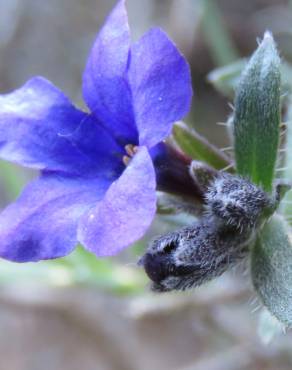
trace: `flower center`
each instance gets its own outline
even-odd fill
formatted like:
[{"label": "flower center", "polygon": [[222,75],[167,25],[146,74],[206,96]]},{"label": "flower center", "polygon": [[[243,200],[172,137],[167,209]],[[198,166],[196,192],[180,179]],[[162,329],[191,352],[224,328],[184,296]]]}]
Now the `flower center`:
[{"label": "flower center", "polygon": [[123,162],[126,167],[130,162],[131,160],[137,152],[138,150],[138,146],[131,144],[127,144],[125,147],[126,155],[123,156]]}]

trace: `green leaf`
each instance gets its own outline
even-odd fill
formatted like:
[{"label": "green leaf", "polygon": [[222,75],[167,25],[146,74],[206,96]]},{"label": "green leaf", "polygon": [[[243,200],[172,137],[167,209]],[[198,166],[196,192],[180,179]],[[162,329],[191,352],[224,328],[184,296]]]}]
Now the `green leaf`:
[{"label": "green leaf", "polygon": [[194,130],[189,128],[187,125],[180,121],[175,123],[173,127],[173,137],[175,141],[182,150],[182,151],[188,155],[193,159],[202,161],[208,164],[214,168],[219,170],[227,167],[232,169],[231,163],[232,163],[230,158],[200,135]]},{"label": "green leaf", "polygon": [[234,140],[236,164],[238,173],[244,176],[250,177],[253,182],[261,186],[267,191],[271,191],[278,148],[280,128],[280,90],[281,86],[280,77],[280,60],[272,35],[266,32],[264,37],[258,48],[251,58],[243,72],[236,94],[235,100],[234,125]]},{"label": "green leaf", "polygon": [[[248,61],[244,58],[231,63],[221,67],[216,68],[207,75],[207,81],[212,84],[215,89],[220,93],[226,96],[231,99],[233,99],[237,88],[239,84],[240,80],[240,76],[244,69]],[[282,84],[281,94],[287,94],[287,91],[292,91],[292,65],[282,60],[282,63],[280,67]]]},{"label": "green leaf", "polygon": [[260,298],[266,307],[279,321],[288,326],[292,324],[292,247],[289,232],[289,227],[282,217],[275,215],[264,227],[257,239],[255,245],[252,250],[251,261],[251,269],[253,284]]},{"label": "green leaf", "polygon": [[246,59],[240,59],[235,62],[229,64],[223,67],[217,68],[210,72],[207,76],[208,82],[212,84],[217,91],[229,98],[234,98],[234,92],[239,83],[240,75],[244,68],[246,64]]},{"label": "green leaf", "polygon": [[216,1],[212,0],[204,0],[204,11],[203,16],[201,21],[202,25],[202,30],[212,58],[214,62],[218,65],[224,65],[234,60],[238,59],[238,54],[237,50],[229,33],[225,25],[224,19],[222,17],[220,9],[218,6]]}]

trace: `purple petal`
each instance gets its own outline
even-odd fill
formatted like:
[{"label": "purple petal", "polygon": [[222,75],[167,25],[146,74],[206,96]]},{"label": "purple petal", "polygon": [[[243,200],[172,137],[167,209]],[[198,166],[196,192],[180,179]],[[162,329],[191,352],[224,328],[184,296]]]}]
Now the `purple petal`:
[{"label": "purple petal", "polygon": [[93,174],[114,171],[120,166],[121,160],[117,160],[117,153],[121,151],[120,147],[108,133],[90,116],[76,109],[62,93],[48,81],[40,77],[36,77],[27,82],[23,87],[9,94],[0,96],[0,157],[25,166],[40,169],[56,170],[68,173],[92,175]]},{"label": "purple petal", "polygon": [[109,182],[97,180],[89,182],[82,182],[64,177],[58,177],[50,175],[44,175],[27,186],[17,201],[6,208],[0,215],[0,256],[6,259],[18,262],[36,261],[46,259],[61,257],[71,252],[77,243],[77,226],[80,216],[101,199],[109,185]]},{"label": "purple petal", "polygon": [[180,54],[176,47],[160,29],[152,29],[139,40],[132,48],[130,72],[130,78],[135,110],[136,123],[139,133],[139,144],[151,147],[161,141],[170,133],[173,123],[186,115],[190,108],[192,94],[190,70],[185,58]]},{"label": "purple petal", "polygon": [[86,248],[94,253],[98,256],[108,256],[113,255],[130,244],[142,237],[152,221],[156,211],[155,174],[151,159],[146,148],[140,148],[138,153],[134,157],[119,179],[111,185],[103,199],[98,206],[90,210],[81,220],[79,227],[79,240]]},{"label": "purple petal", "polygon": [[102,123],[112,131],[117,139],[125,145],[129,143],[138,143],[138,136],[132,108],[131,93],[127,78],[130,50],[130,33],[125,5],[125,0],[120,0],[106,21],[96,40],[88,60],[83,79],[83,94],[86,102],[93,113],[97,117],[102,120]]}]

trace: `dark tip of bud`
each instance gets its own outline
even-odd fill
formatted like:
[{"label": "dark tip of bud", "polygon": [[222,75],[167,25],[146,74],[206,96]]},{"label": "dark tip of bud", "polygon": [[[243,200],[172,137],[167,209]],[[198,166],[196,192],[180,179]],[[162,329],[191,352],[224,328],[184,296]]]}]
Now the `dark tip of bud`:
[{"label": "dark tip of bud", "polygon": [[203,202],[203,195],[200,187],[194,182],[189,173],[189,166],[191,162],[191,159],[187,157],[168,144],[164,143],[160,143],[159,145],[151,149],[151,155],[154,165],[156,174],[157,186],[157,190],[173,194],[192,197]]},{"label": "dark tip of bud", "polygon": [[154,255],[150,253],[146,253],[141,260],[141,264],[142,264],[147,275],[152,281],[158,284],[168,276],[169,272],[169,259],[167,256],[163,255]]}]

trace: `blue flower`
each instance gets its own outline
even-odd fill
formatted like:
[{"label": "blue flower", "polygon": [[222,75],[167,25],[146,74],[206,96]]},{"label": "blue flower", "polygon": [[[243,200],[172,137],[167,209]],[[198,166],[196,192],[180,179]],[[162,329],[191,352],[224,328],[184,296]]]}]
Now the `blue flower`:
[{"label": "blue flower", "polygon": [[121,0],[111,13],[100,32],[91,51],[83,77],[83,97],[91,113],[86,113],[76,109],[62,92],[48,81],[40,77],[32,78],[21,88],[9,94],[0,96],[0,158],[41,171],[40,176],[26,187],[16,202],[8,206],[0,216],[0,256],[9,260],[21,262],[61,257],[71,252],[79,241],[85,248],[99,256],[113,255],[142,236],[151,223],[156,210],[156,186],[155,171],[150,152],[170,133],[173,122],[181,118],[188,112],[192,95],[189,69],[187,63],[175,46],[160,29],[152,29],[137,42],[131,45],[125,1]]}]

